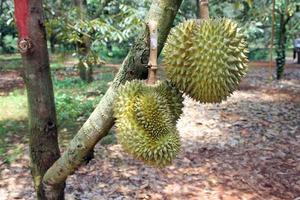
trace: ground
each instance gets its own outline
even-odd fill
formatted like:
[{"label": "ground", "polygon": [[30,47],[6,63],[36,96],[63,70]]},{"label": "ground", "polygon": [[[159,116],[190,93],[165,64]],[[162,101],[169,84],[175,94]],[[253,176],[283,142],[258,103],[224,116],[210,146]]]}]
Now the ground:
[{"label": "ground", "polygon": [[[287,67],[285,79],[281,81],[274,81],[271,76],[274,69],[260,63],[252,63],[247,76],[243,81],[240,87],[227,101],[218,105],[200,104],[186,97],[184,111],[178,124],[182,142],[182,151],[172,165],[164,169],[157,169],[145,165],[127,155],[118,144],[100,143],[96,146],[94,159],[88,164],[82,167],[73,175],[68,178],[66,189],[66,199],[94,200],[150,199],[207,200],[211,199],[226,200],[296,200],[300,199],[300,66],[292,65]],[[29,170],[28,148],[21,141],[12,139],[7,141],[19,142],[22,150],[21,155],[11,162],[0,163],[0,200],[23,199],[30,200],[35,198]],[[19,76],[12,71],[14,79],[19,80]],[[18,83],[11,88],[23,86]],[[0,82],[1,84],[1,76],[8,77],[1,72]]]}]

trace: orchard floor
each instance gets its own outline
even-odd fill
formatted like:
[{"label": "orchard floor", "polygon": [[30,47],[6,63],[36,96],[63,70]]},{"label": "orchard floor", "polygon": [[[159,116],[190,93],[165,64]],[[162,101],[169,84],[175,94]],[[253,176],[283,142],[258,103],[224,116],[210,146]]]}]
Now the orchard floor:
[{"label": "orchard floor", "polygon": [[[82,167],[66,181],[66,200],[128,200],[134,199],[179,200],[289,200],[300,200],[300,65],[295,65],[287,67],[285,79],[281,81],[270,81],[270,68],[252,66],[239,91],[235,92],[227,101],[217,105],[199,104],[186,97],[184,112],[178,123],[178,127],[182,140],[182,151],[172,165],[164,169],[156,169],[142,164],[123,152],[121,146],[117,144],[105,145],[97,145],[95,151],[95,158],[87,165]],[[34,199],[34,193],[29,171],[28,148],[25,148],[23,157],[10,165],[2,164],[0,168],[0,199],[6,200],[19,199],[29,200]]]}]

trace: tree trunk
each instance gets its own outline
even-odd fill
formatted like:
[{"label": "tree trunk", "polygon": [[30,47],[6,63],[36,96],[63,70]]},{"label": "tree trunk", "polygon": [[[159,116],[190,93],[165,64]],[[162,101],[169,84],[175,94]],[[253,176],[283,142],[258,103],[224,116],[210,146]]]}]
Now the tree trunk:
[{"label": "tree trunk", "polygon": [[[88,82],[92,82],[93,80],[93,76],[92,78],[93,72],[93,67],[92,63],[89,62],[88,54],[90,53],[91,39],[83,35],[80,38],[81,42],[77,42],[77,52],[79,56],[79,61],[77,65],[79,71],[79,75],[82,80]],[[87,15],[87,11],[86,8],[87,4],[86,0],[74,0],[74,4],[77,8],[78,13],[81,20],[85,20]]]},{"label": "tree trunk", "polygon": [[199,7],[200,13],[199,12],[200,19],[209,19],[209,1],[207,0],[200,0],[200,9]]},{"label": "tree trunk", "polygon": [[2,32],[0,30],[0,47],[2,47],[2,51],[4,51],[4,42],[3,41],[4,37]]},{"label": "tree trunk", "polygon": [[286,54],[287,33],[287,25],[290,20],[293,16],[293,14],[291,15],[289,14],[288,9],[289,1],[287,0],[283,2],[283,3],[281,6],[281,11],[279,11],[279,25],[278,23],[279,28],[277,30],[277,46],[276,51],[277,55],[276,62],[276,76],[277,80],[281,79],[283,77],[284,73],[285,64]]},{"label": "tree trunk", "polygon": [[[56,51],[55,46],[57,43],[57,33],[54,31],[49,35],[48,36],[50,44],[50,50],[51,54],[55,54]],[[53,17],[51,18],[59,18],[61,16],[63,7],[62,6],[62,0],[57,0],[54,5],[55,13]]]},{"label": "tree trunk", "polygon": [[[47,187],[47,191],[51,192],[52,188],[66,180],[66,178],[76,170],[84,160],[87,155],[94,147],[98,141],[106,135],[114,123],[113,110],[113,103],[119,86],[125,83],[126,81],[134,79],[143,79],[147,78],[147,67],[149,55],[149,34],[147,28],[146,28],[137,39],[123,63],[112,84],[94,111],[70,143],[69,147],[63,154],[61,158],[55,162],[53,166],[48,170],[43,179],[44,183]],[[158,52],[160,52],[163,47],[172,25],[177,12],[183,0],[153,0],[151,7],[146,19],[147,23],[150,19],[158,22],[158,28],[159,32],[158,39]]]},{"label": "tree trunk", "polygon": [[[23,72],[23,76],[27,91],[29,115],[29,140],[31,164],[31,170],[37,195],[37,199],[44,200],[46,199],[42,183],[43,176],[50,166],[60,157],[60,153],[58,143],[57,134],[56,113],[55,109],[53,89],[50,71],[45,29],[43,17],[42,1],[38,0],[15,0],[15,10],[16,18],[20,40],[19,45],[20,51],[22,52]],[[55,199],[64,199],[64,180],[54,187],[52,191],[56,197]]]},{"label": "tree trunk", "polygon": [[196,5],[197,7],[196,12],[196,16],[199,20],[200,16],[200,1],[202,0],[196,0]]},{"label": "tree trunk", "polygon": [[55,46],[56,40],[56,36],[57,35],[53,34],[49,37],[50,46],[50,50],[53,55],[55,52]]},{"label": "tree trunk", "polygon": [[276,55],[277,53],[276,62],[276,76],[277,80],[279,80],[283,77],[285,64],[286,54],[286,27],[285,18],[283,13],[282,13],[278,16],[280,16],[279,22],[279,26],[277,29],[277,40]]},{"label": "tree trunk", "polygon": [[87,82],[92,82],[93,80],[93,76],[92,78],[93,72],[93,65],[90,61],[89,58],[91,39],[86,36],[81,36],[81,42],[78,42],[77,45],[77,52],[79,56],[79,61],[77,65],[79,71],[79,75],[81,79]]}]

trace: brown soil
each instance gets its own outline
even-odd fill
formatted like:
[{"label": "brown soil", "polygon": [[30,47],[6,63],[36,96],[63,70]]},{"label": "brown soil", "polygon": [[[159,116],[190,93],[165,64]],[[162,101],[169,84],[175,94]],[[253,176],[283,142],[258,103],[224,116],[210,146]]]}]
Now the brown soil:
[{"label": "brown soil", "polygon": [[9,92],[19,88],[24,88],[24,83],[20,72],[15,70],[9,70],[11,71],[0,72],[0,96],[3,95],[7,94]]},{"label": "brown soil", "polygon": [[[164,169],[158,169],[147,166],[128,155],[123,151],[120,145],[114,144],[105,146],[97,145],[95,151],[95,158],[87,165],[83,166],[67,180],[66,193],[66,200],[126,200],[141,199],[164,200],[292,200],[300,199],[300,76],[300,67],[287,67],[284,81],[275,81],[269,78],[270,72],[268,67],[251,67],[247,76],[242,83],[239,91],[235,92],[227,101],[217,105],[205,104],[199,104],[186,97],[184,111],[177,125],[182,139],[182,151],[172,165]],[[24,199],[29,200],[34,199],[33,188],[29,170],[28,148],[27,147],[23,158],[9,166],[4,164],[0,168],[0,199]]]}]

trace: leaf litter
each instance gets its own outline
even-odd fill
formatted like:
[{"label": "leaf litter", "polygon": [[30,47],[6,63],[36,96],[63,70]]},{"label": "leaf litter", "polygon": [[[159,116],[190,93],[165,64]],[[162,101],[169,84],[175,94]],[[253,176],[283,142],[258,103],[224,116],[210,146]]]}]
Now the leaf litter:
[{"label": "leaf litter", "polygon": [[[223,200],[295,200],[300,198],[300,70],[296,68],[287,68],[285,80],[279,81],[268,81],[269,68],[261,67],[252,67],[241,85],[240,90],[235,92],[227,101],[218,105],[204,104],[199,104],[186,97],[184,112],[178,123],[182,141],[182,151],[172,165],[164,169],[158,169],[147,166],[127,155],[118,144],[102,145],[98,144],[95,149],[95,158],[88,164],[79,168],[74,174],[68,178],[66,188],[66,200],[72,200],[129,200],[133,199],[174,200],[218,199]],[[26,150],[23,157],[10,165],[0,164],[0,199],[34,199],[34,192],[29,170],[28,150]]]}]

